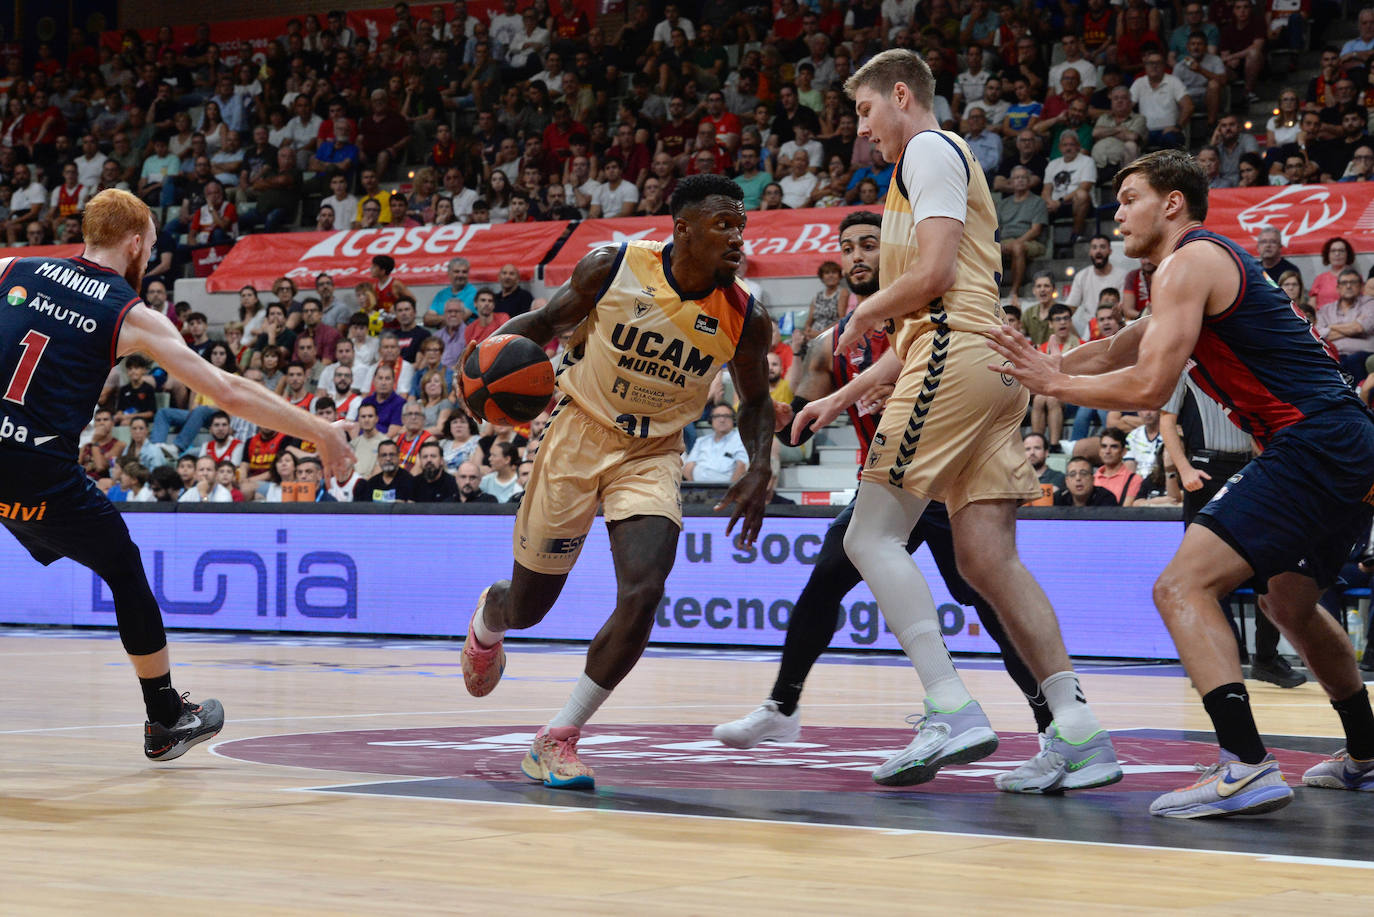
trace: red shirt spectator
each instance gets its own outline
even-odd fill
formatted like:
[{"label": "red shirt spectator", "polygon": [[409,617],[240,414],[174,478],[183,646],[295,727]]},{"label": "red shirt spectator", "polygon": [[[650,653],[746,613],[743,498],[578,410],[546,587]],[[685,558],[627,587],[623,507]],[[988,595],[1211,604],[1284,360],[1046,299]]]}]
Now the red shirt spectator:
[{"label": "red shirt spectator", "polygon": [[723,111],[719,117],[712,117],[709,113],[704,116],[699,123],[710,123],[714,128],[716,137],[728,135],[739,137],[741,133],[741,122],[736,115],[728,111]]},{"label": "red shirt spectator", "polygon": [[485,325],[480,317],[466,325],[466,338],[469,343],[480,343],[493,334],[505,323],[510,320],[510,315],[500,312],[493,312],[490,317],[491,321]]},{"label": "red shirt spectator", "polygon": [[572,0],[564,0],[559,12],[553,15],[553,33],[556,38],[565,41],[573,41],[587,34],[590,28],[589,22],[585,12],[577,8]]},{"label": "red shirt spectator", "polygon": [[244,460],[249,465],[249,475],[265,475],[270,472],[278,454],[287,445],[288,439],[286,433],[260,429],[249,439],[244,452]]}]

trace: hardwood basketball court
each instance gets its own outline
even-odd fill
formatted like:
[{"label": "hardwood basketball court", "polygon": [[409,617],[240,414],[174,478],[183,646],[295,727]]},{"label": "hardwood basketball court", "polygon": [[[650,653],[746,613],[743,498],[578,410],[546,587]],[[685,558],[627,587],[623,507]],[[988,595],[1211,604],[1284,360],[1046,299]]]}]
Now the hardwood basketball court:
[{"label": "hardwood basketball court", "polygon": [[[1200,824],[1150,818],[1145,809],[1155,791],[1191,781],[1189,765],[1214,758],[1203,709],[1176,667],[1080,664],[1085,688],[1128,765],[1118,786],[1059,798],[1012,798],[992,788],[997,767],[1035,753],[1030,712],[1001,668],[983,659],[963,660],[960,668],[1005,740],[996,755],[910,790],[873,786],[866,771],[908,740],[904,720],[920,699],[915,675],[902,658],[826,657],[807,684],[802,743],[735,753],[710,740],[710,726],[748,711],[766,695],[775,671],[774,653],[652,649],[584,733],[584,759],[599,770],[595,794],[546,790],[520,776],[521,743],[560,706],[582,666],[582,646],[511,644],[506,676],[494,695],[476,701],[462,689],[458,642],[173,633],[176,685],[224,701],[229,721],[217,740],[163,766],[142,758],[138,688],[111,632],[0,629],[4,690],[0,705],[0,903],[6,913],[211,913],[216,914],[515,913],[543,907],[567,913],[1055,913],[1086,907],[1098,912],[1289,913],[1304,905],[1332,913],[1367,913],[1374,798],[1301,788],[1293,806],[1269,816]],[[1258,721],[1285,761],[1303,763],[1342,744],[1337,719],[1315,684],[1289,691],[1251,682]]]}]

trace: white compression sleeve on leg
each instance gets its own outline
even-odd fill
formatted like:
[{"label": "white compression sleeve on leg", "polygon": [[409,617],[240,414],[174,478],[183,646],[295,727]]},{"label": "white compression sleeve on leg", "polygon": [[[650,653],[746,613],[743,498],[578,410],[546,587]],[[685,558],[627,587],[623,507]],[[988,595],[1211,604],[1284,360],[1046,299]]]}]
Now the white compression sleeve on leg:
[{"label": "white compression sleeve on leg", "polygon": [[955,668],[944,644],[935,605],[927,582],[906,548],[910,534],[929,502],[893,487],[869,482],[860,488],[844,544],[847,553],[877,599],[887,623],[917,671],[929,699],[938,710],[949,712],[959,709],[971,699]]}]

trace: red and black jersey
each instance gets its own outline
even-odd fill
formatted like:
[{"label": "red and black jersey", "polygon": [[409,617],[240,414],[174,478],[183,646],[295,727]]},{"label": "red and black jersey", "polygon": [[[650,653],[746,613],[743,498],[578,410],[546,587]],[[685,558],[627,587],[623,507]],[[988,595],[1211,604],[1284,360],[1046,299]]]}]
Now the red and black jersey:
[{"label": "red and black jersey", "polygon": [[[880,329],[868,332],[863,343],[833,357],[831,369],[832,378],[837,390],[878,360],[889,347],[888,337],[885,331]],[[861,467],[865,464],[872,439],[877,431],[881,415],[874,413],[861,415],[852,404],[847,411],[860,442],[860,452],[859,463]],[[830,346],[841,336],[853,312],[843,317],[835,326]]]},{"label": "red and black jersey", "polygon": [[1227,237],[1197,227],[1184,235],[1177,247],[1202,241],[1218,244],[1236,261],[1241,285],[1235,301],[1224,312],[1205,318],[1193,352],[1189,372],[1195,381],[1208,395],[1225,407],[1231,420],[1263,445],[1272,435],[1321,411],[1344,406],[1364,407],[1346,381],[1337,362],[1285,293],[1266,277],[1260,262]]}]

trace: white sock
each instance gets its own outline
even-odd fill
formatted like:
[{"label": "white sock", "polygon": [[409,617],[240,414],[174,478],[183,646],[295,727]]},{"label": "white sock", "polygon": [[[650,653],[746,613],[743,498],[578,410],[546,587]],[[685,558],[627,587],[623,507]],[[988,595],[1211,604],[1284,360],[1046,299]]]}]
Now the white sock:
[{"label": "white sock", "polygon": [[927,582],[906,548],[910,534],[929,502],[893,487],[870,483],[861,486],[844,544],[847,553],[876,598],[889,627],[914,666],[931,703],[939,710],[952,713],[972,699],[956,672],[942,638],[937,611]]},{"label": "white sock", "polygon": [[506,630],[502,629],[493,629],[487,626],[484,617],[484,602],[474,614],[471,622],[473,633],[477,640],[483,647],[490,648],[500,642]]},{"label": "white sock", "polygon": [[1075,672],[1070,670],[1056,673],[1047,678],[1040,684],[1053,716],[1054,724],[1063,738],[1072,743],[1081,743],[1103,728],[1087,703]]},{"label": "white sock", "polygon": [[584,672],[579,678],[567,702],[549,723],[550,728],[574,726],[580,729],[597,711],[611,693],[611,689],[602,688],[593,681]]}]

